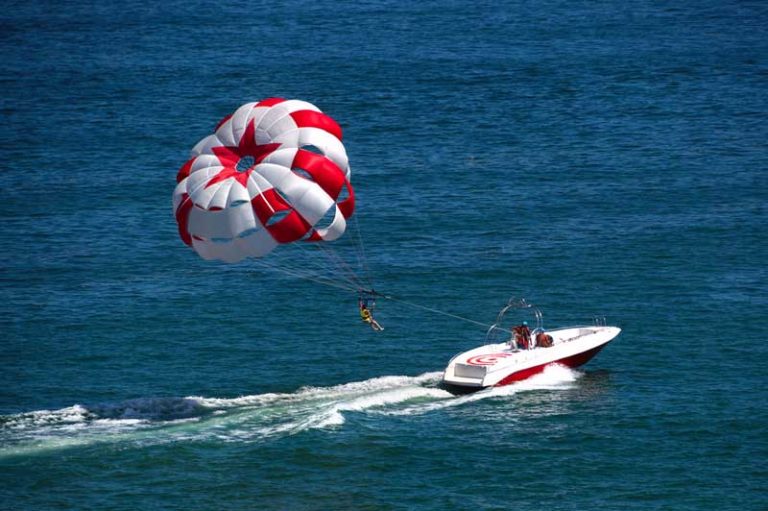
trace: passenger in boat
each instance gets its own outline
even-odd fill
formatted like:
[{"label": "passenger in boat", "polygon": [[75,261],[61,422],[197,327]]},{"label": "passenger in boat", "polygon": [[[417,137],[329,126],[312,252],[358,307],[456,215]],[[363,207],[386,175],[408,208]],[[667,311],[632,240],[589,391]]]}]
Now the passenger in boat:
[{"label": "passenger in boat", "polygon": [[383,327],[373,318],[371,309],[369,306],[369,300],[361,298],[359,302],[360,315],[363,322],[369,324],[373,330],[378,331],[383,331]]},{"label": "passenger in boat", "polygon": [[552,336],[545,333],[542,331],[536,335],[536,347],[542,347],[547,348],[553,346],[553,340]]},{"label": "passenger in boat", "polygon": [[513,328],[514,338],[516,344],[519,349],[528,349],[530,345],[531,337],[531,332],[526,320],[522,324]]}]

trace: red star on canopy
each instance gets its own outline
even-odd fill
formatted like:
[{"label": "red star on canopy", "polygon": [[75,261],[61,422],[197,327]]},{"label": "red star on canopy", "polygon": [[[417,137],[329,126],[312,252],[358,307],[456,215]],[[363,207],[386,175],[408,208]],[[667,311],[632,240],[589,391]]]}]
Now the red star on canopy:
[{"label": "red star on canopy", "polygon": [[[225,168],[217,174],[207,183],[206,188],[230,178],[233,178],[246,188],[247,182],[256,165],[264,159],[271,153],[280,147],[280,143],[272,143],[260,145],[255,141],[255,130],[254,121],[251,121],[246,128],[245,132],[242,136],[238,146],[219,146],[211,148],[213,152]],[[238,162],[243,158],[249,156],[254,159],[254,163],[247,169],[241,172],[237,168]]]}]

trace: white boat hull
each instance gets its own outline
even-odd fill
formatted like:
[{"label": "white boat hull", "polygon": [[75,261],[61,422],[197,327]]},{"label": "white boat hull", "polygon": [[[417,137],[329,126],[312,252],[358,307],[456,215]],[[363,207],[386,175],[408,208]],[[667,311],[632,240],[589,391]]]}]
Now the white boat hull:
[{"label": "white boat hull", "polygon": [[585,326],[546,331],[553,339],[553,347],[517,350],[508,343],[488,344],[457,355],[449,363],[444,373],[443,384],[451,390],[461,392],[469,392],[488,387],[506,385],[523,380],[543,371],[548,365],[559,364],[569,367],[577,367],[586,363],[621,332],[620,328],[608,326]]}]

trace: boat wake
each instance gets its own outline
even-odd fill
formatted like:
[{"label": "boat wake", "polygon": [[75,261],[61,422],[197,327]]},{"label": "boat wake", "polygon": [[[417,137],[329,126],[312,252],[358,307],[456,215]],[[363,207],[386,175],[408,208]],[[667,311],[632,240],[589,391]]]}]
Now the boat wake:
[{"label": "boat wake", "polygon": [[48,450],[110,442],[124,442],[146,445],[183,441],[248,442],[295,434],[308,430],[338,428],[346,422],[345,415],[359,413],[382,416],[398,416],[417,415],[490,398],[502,398],[528,390],[570,388],[582,373],[560,366],[552,366],[533,378],[513,385],[483,390],[473,394],[456,396],[438,387],[443,372],[432,372],[413,377],[405,376],[387,376],[329,387],[304,387],[292,393],[270,393],[232,398],[208,398],[195,396],[180,398],[142,398],[90,406],[77,405],[57,410],[43,410],[4,416],[0,416],[0,457],[31,454]]}]

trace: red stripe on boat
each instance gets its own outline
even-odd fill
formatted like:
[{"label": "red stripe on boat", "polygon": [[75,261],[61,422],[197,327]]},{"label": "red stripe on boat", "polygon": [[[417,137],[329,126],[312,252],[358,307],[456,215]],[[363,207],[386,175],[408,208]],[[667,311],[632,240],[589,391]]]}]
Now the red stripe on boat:
[{"label": "red stripe on boat", "polygon": [[572,368],[578,367],[586,363],[594,357],[607,344],[604,344],[590,350],[568,357],[556,361],[550,362],[529,368],[510,374],[494,386],[502,386],[526,379],[534,375],[542,372],[548,365],[557,364]]}]

